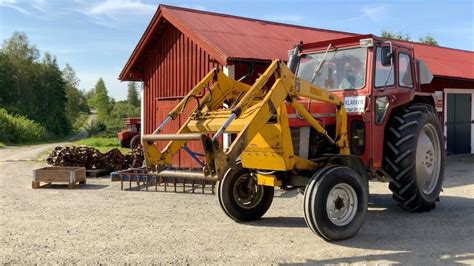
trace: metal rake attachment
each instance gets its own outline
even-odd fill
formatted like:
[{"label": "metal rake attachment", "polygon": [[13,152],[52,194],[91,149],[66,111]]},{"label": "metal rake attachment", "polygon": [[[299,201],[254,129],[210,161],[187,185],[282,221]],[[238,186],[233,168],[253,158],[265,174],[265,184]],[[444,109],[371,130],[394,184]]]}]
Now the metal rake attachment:
[{"label": "metal rake attachment", "polygon": [[[146,174],[148,173],[143,167],[138,169],[130,169],[111,173],[111,177],[112,181],[121,181],[121,190],[149,191],[150,187],[154,188],[154,192],[171,192],[194,193],[206,194],[207,193],[214,194],[216,182],[214,181],[199,180],[175,177],[170,177]],[[188,169],[187,173],[193,175],[196,171],[196,169]],[[128,189],[124,187],[124,183],[128,183]],[[169,172],[176,171],[176,169],[170,169]]]}]

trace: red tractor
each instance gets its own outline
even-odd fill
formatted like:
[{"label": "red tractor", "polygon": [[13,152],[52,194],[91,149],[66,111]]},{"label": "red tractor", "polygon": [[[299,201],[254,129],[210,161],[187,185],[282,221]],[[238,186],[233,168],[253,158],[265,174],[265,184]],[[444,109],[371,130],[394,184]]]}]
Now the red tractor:
[{"label": "red tractor", "polygon": [[137,148],[140,143],[141,126],[141,122],[140,118],[134,117],[130,117],[132,118],[126,118],[125,120],[127,128],[118,133],[117,136],[120,142],[120,146],[126,148]]},{"label": "red tractor", "polygon": [[[431,83],[433,76],[425,63],[417,58],[414,49],[403,42],[387,40],[371,35],[360,35],[352,37],[338,39],[315,43],[301,44],[296,46],[290,59],[289,66],[298,77],[330,91],[342,98],[348,115],[348,129],[351,153],[361,158],[369,177],[390,182],[389,187],[393,194],[393,198],[401,208],[411,211],[428,211],[435,207],[442,186],[445,155],[443,133],[437,110],[441,105],[433,93],[425,91],[422,85]],[[294,144],[299,150],[299,156],[314,158],[326,153],[334,153],[333,146],[325,142],[295,110],[289,110],[289,123],[299,140]],[[317,114],[316,118],[330,131],[335,129],[334,106],[314,101],[301,99],[311,114]]]}]

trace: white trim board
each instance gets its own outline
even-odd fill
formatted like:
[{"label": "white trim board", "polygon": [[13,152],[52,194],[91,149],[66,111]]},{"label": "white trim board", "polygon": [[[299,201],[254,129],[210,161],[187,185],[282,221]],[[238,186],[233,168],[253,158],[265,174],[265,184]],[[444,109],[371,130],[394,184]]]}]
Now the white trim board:
[{"label": "white trim board", "polygon": [[[230,78],[235,79],[235,65],[226,65],[228,66],[223,66],[223,72],[226,76]],[[223,136],[223,148],[226,149],[230,147],[231,141],[230,134],[224,133]]]}]

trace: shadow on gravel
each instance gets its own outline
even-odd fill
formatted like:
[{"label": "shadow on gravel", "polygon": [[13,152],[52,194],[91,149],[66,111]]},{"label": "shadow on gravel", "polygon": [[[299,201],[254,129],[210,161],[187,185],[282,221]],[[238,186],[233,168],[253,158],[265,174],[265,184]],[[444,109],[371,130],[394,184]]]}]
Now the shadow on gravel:
[{"label": "shadow on gravel", "polygon": [[[415,260],[415,252],[399,252],[397,253],[377,255],[357,256],[324,260],[314,260],[310,259],[305,261],[304,264],[317,265],[356,264],[366,265],[368,263],[372,264],[374,261],[380,262],[375,265],[390,265],[394,264],[396,265],[400,264],[415,265],[469,265],[467,261],[471,261],[474,259],[474,255],[467,254],[463,255],[448,256],[444,256],[440,258],[430,257],[429,252],[425,257],[417,255]],[[288,263],[283,265],[300,265],[303,263]],[[380,261],[384,261],[381,264]]]},{"label": "shadow on gravel", "polygon": [[307,227],[307,226],[303,217],[264,217],[259,220],[250,222],[243,222],[242,224],[260,227],[271,227],[292,228],[302,228]]},{"label": "shadow on gravel", "polygon": [[70,189],[67,184],[50,184],[41,187],[40,190],[43,189],[62,190],[97,190],[103,189],[105,188],[110,186],[108,185],[95,184],[77,185],[77,187]]},{"label": "shadow on gravel", "polygon": [[440,201],[435,209],[429,212],[421,213],[411,213],[403,210],[395,205],[389,194],[373,194],[369,199],[369,210],[363,228],[354,238],[332,243],[336,245],[361,249],[392,251],[392,254],[375,255],[341,258],[326,260],[318,260],[308,259],[307,263],[317,264],[364,263],[372,261],[386,261],[390,263],[417,264],[416,261],[425,265],[442,264],[455,264],[474,259],[474,243],[473,239],[474,231],[474,198],[446,196],[441,195]]}]

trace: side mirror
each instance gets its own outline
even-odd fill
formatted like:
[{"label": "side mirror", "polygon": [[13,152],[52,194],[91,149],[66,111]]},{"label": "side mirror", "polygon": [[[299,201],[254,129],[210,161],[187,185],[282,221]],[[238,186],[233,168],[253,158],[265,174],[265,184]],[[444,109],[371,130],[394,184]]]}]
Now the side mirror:
[{"label": "side mirror", "polygon": [[391,51],[391,47],[385,46],[386,47],[382,47],[381,54],[381,62],[382,66],[391,66],[393,57],[393,55]]}]

